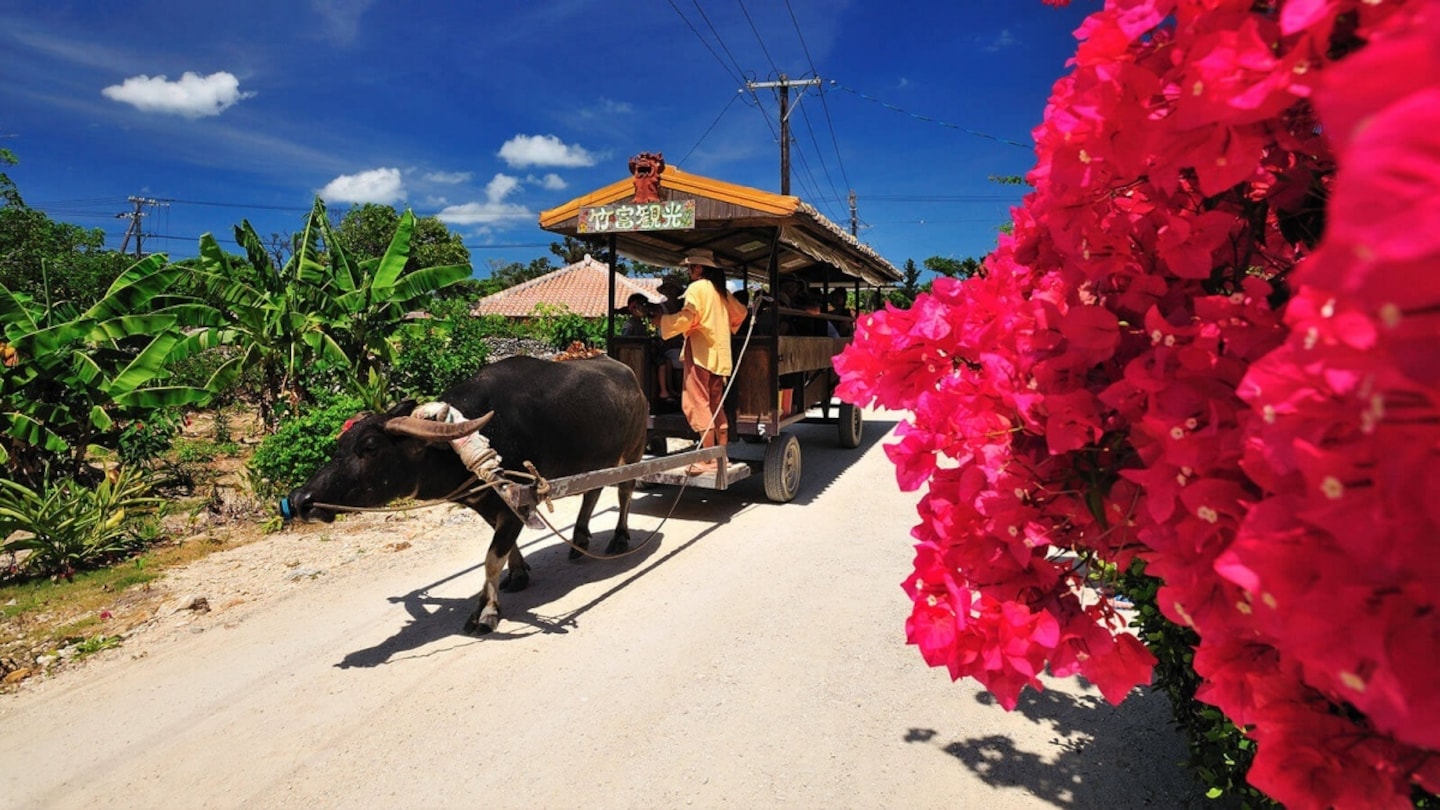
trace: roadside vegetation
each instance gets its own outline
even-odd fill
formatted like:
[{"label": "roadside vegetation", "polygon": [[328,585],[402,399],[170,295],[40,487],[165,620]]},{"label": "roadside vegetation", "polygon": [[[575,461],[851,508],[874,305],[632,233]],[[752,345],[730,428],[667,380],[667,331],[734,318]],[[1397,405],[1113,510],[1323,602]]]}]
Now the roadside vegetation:
[{"label": "roadside vegetation", "polygon": [[[263,237],[245,220],[236,225],[229,245],[209,233],[199,239],[198,257],[172,263],[162,254],[136,258],[104,250],[101,233],[53,221],[27,206],[8,176],[0,172],[0,544],[0,678],[10,684],[62,662],[121,643],[122,613],[143,603],[147,584],[167,568],[278,529],[272,499],[308,477],[330,453],[345,418],[407,398],[431,399],[496,356],[561,350],[577,340],[593,345],[603,337],[603,325],[561,309],[543,309],[527,322],[471,317],[470,308],[486,287],[473,278],[468,250],[440,222],[384,206],[360,205],[336,220],[318,198],[297,234]],[[515,283],[555,268],[543,260],[492,272]],[[551,248],[561,260],[584,245],[567,243]],[[0,169],[16,160],[10,152],[0,152]]]}]

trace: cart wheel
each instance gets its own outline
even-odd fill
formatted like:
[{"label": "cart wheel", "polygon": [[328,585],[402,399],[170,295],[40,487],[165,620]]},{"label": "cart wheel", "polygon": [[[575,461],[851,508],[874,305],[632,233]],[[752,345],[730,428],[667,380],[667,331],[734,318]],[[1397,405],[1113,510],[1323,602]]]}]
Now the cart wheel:
[{"label": "cart wheel", "polygon": [[797,495],[802,470],[800,444],[797,438],[792,434],[781,432],[767,446],[764,459],[764,486],[767,497],[774,502],[783,503],[791,501]]},{"label": "cart wheel", "polygon": [[851,449],[858,447],[861,441],[863,428],[863,418],[861,408],[849,403],[842,403],[839,407],[838,416],[839,444],[842,448]]},{"label": "cart wheel", "polygon": [[665,436],[654,436],[649,439],[647,446],[647,452],[653,456],[661,456],[668,455],[668,442]]}]

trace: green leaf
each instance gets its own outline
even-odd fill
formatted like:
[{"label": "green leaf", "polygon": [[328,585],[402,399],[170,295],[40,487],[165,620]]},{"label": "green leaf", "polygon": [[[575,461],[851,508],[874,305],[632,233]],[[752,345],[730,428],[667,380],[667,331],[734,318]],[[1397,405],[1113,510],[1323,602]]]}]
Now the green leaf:
[{"label": "green leaf", "polygon": [[173,334],[163,334],[156,337],[118,374],[110,382],[108,389],[118,402],[121,395],[137,389],[166,372],[166,362],[172,350],[180,341],[180,337]]},{"label": "green leaf", "polygon": [[115,396],[116,403],[126,407],[149,409],[203,404],[211,397],[210,393],[203,389],[186,386],[162,386],[137,389]]},{"label": "green leaf", "polygon": [[108,431],[114,427],[114,422],[104,408],[98,404],[91,408],[90,417],[90,421],[93,426],[102,431]]},{"label": "green leaf", "polygon": [[143,311],[150,300],[167,290],[186,268],[180,265],[167,265],[165,254],[154,254],[138,262],[119,277],[111,286],[104,297],[84,313],[84,317],[102,321]]},{"label": "green leaf", "polygon": [[395,286],[394,296],[395,300],[409,304],[430,293],[471,277],[473,269],[464,265],[449,265],[419,269],[405,275]]},{"label": "green leaf", "polygon": [[85,339],[95,342],[108,341],[115,343],[131,337],[157,335],[173,328],[177,322],[175,315],[150,314],[118,316],[95,324]]},{"label": "green leaf", "polygon": [[406,209],[402,215],[395,234],[372,277],[370,285],[375,290],[385,290],[394,286],[403,271],[410,258],[411,240],[415,225],[415,218],[412,210]]},{"label": "green leaf", "polygon": [[35,331],[39,328],[32,314],[22,301],[18,298],[4,285],[0,283],[0,321],[5,327],[5,335],[13,339],[16,335]]},{"label": "green leaf", "polygon": [[10,422],[4,429],[7,434],[29,445],[40,447],[49,452],[56,453],[64,453],[70,449],[69,444],[38,421],[23,413],[12,411],[2,415]]}]

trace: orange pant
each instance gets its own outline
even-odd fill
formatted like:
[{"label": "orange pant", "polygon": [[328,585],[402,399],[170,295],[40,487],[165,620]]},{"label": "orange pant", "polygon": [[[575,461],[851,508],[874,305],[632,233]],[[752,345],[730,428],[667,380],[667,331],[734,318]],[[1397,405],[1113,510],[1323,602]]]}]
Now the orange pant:
[{"label": "orange pant", "polygon": [[681,407],[688,424],[699,434],[709,428],[720,430],[728,428],[728,421],[722,405],[726,378],[697,365],[691,356],[687,345],[684,357],[683,384]]}]

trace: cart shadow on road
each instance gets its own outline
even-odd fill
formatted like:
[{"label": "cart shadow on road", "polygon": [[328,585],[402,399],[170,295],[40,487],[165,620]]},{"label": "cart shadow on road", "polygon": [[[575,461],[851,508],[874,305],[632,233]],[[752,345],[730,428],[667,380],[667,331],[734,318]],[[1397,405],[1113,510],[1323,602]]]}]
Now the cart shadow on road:
[{"label": "cart shadow on road", "polygon": [[[532,570],[532,581],[524,591],[501,594],[502,618],[499,629],[481,637],[467,635],[462,628],[477,606],[477,596],[439,596],[431,592],[452,581],[479,573],[483,577],[483,561],[388,601],[403,605],[410,618],[395,634],[373,646],[348,653],[336,668],[371,668],[413,658],[422,658],[474,643],[522,638],[537,634],[564,634],[578,626],[578,619],[658,566],[663,565],[723,526],[747,506],[743,502],[708,502],[675,506],[675,518],[707,522],[705,526],[673,549],[663,549],[666,534],[661,523],[653,529],[634,525],[635,510],[632,505],[631,553],[611,559],[569,559],[570,547],[564,543],[538,544],[554,538],[550,531],[528,538],[522,535],[521,547]],[[584,584],[608,580],[623,577],[612,586],[580,605],[552,614],[539,611]],[[614,531],[606,530],[594,532],[589,549],[602,555]],[[618,509],[614,506],[594,512],[591,525],[606,525],[606,516],[612,520]],[[424,649],[453,635],[461,643],[441,649]],[[574,525],[556,526],[558,533],[571,538]]]},{"label": "cart shadow on road", "polygon": [[[1010,736],[998,734],[946,742],[935,729],[911,728],[903,740],[941,749],[995,788],[1021,788],[1031,795],[1054,806],[1076,810],[1152,807],[1223,810],[1231,806],[1204,797],[1205,788],[1182,767],[1186,748],[1172,724],[1168,700],[1163,694],[1136,688],[1121,706],[1112,707],[1098,695],[1074,695],[1056,688],[1038,692],[1026,689],[1014,711],[1053,733],[1045,744],[1049,750],[1025,750]],[[984,691],[975,697],[982,704],[999,706],[994,697]]]},{"label": "cart shadow on road", "polygon": [[[397,632],[377,644],[348,653],[336,668],[367,668],[429,656],[470,644],[521,638],[537,634],[564,634],[577,627],[580,618],[651,570],[666,563],[720,529],[739,513],[751,508],[791,508],[810,504],[874,445],[890,435],[896,423],[892,417],[865,421],[859,447],[851,450],[837,447],[835,425],[792,425],[803,446],[802,477],[798,496],[786,505],[770,504],[763,493],[762,475],[758,473],[725,491],[663,486],[637,491],[631,503],[631,554],[613,560],[569,559],[569,546],[555,541],[550,531],[522,533],[520,546],[532,568],[531,584],[522,592],[501,594],[503,620],[497,630],[480,638],[464,634],[463,626],[476,607],[476,596],[437,595],[433,591],[455,580],[483,573],[483,561],[400,596],[389,597],[391,602],[403,605],[410,618]],[[612,489],[601,496],[601,505],[591,518],[595,531],[589,548],[600,554],[609,542],[617,509]],[[613,580],[615,584],[582,604],[552,614],[542,610],[583,584]],[[573,523],[554,527],[563,537],[573,536]],[[431,646],[453,636],[458,644],[433,650]],[[664,547],[667,537],[684,537],[684,541],[673,548]],[[744,457],[749,448],[736,444],[735,456]],[[763,457],[764,445],[755,445],[754,454]]]}]

